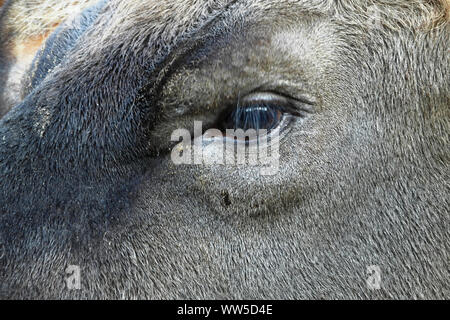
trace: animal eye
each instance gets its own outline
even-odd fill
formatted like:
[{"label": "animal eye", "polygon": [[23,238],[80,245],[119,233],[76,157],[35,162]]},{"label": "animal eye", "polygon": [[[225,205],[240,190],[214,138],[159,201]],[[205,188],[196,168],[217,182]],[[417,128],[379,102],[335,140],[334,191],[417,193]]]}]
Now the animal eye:
[{"label": "animal eye", "polygon": [[246,106],[241,106],[239,105],[233,110],[229,114],[225,119],[224,124],[224,129],[235,129],[233,130],[241,129],[245,131],[253,129],[257,132],[261,130],[266,130],[269,132],[278,127],[283,117],[282,107],[270,105],[266,103],[257,103]]},{"label": "animal eye", "polygon": [[[235,141],[240,139],[236,136],[235,131],[240,130],[250,133],[251,130],[258,137],[272,134],[276,131],[279,133],[287,126],[292,118],[296,113],[292,105],[287,98],[271,93],[254,93],[239,100],[238,103],[223,114],[221,118],[219,127],[226,137],[233,137]],[[253,140],[246,136],[245,141]],[[230,135],[232,131],[233,136]]]}]

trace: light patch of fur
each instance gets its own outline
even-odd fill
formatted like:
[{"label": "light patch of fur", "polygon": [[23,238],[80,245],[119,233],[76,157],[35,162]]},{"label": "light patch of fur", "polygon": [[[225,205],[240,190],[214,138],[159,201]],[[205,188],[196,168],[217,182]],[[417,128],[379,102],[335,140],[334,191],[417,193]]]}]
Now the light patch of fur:
[{"label": "light patch of fur", "polygon": [[15,65],[21,69],[26,70],[30,66],[33,59],[36,53],[48,36],[50,32],[19,41],[15,42],[12,48],[12,54],[15,59]]},{"label": "light patch of fur", "polygon": [[8,17],[6,23],[7,30],[12,32],[18,41],[39,36],[50,32],[56,28],[61,22],[80,13],[85,8],[97,2],[97,0],[67,0],[63,1],[57,0],[46,0],[42,1],[36,0],[20,0],[14,1],[8,9]]},{"label": "light patch of fur", "polygon": [[50,122],[51,116],[51,114],[47,107],[42,107],[37,109],[38,114],[40,118],[34,123],[34,127],[37,133],[41,138],[43,137]]},{"label": "light patch of fur", "polygon": [[4,87],[8,89],[2,92],[3,94],[2,99],[3,97],[4,102],[11,106],[18,104],[20,102],[19,95],[21,88],[22,79],[29,66],[30,61],[22,61],[22,63],[17,62],[12,65],[7,75],[7,80]]},{"label": "light patch of fur", "polygon": [[446,22],[450,22],[450,0],[442,0],[441,2],[442,8],[441,12],[437,17],[438,20],[442,20]]}]

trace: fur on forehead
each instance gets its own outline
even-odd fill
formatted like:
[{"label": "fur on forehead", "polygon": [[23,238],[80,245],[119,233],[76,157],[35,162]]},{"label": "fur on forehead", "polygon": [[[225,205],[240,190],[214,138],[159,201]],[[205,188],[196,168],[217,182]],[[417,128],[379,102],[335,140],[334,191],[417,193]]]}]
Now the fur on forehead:
[{"label": "fur on forehead", "polygon": [[[406,0],[402,1],[376,0],[359,1],[353,0],[338,1],[326,0],[272,0],[266,1],[256,0],[244,1],[246,5],[254,8],[269,7],[273,6],[279,8],[288,4],[309,10],[332,13],[345,17],[351,17],[352,13],[360,15],[357,20],[364,19],[364,13],[374,11],[366,10],[371,7],[395,18],[400,26],[406,26],[410,24],[434,26],[446,23],[450,20],[450,0]],[[6,27],[20,40],[24,38],[42,35],[52,30],[63,21],[76,15],[88,6],[95,4],[98,0],[10,0],[8,4],[6,22]],[[169,16],[178,19],[178,23],[183,21],[187,22],[194,11],[206,14],[210,11],[224,6],[230,0],[195,0],[191,1],[175,0],[161,1],[157,0],[135,1],[125,1],[109,0],[111,8],[115,8],[115,16],[124,22],[133,18],[144,18],[150,11],[153,19],[163,18]],[[412,19],[413,15],[417,19]]]}]

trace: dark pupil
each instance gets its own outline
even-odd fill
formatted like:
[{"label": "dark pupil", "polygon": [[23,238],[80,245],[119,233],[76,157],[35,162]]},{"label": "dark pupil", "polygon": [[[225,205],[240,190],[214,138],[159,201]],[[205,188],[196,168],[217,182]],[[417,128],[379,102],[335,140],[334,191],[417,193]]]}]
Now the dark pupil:
[{"label": "dark pupil", "polygon": [[265,129],[265,130],[269,131],[277,127],[280,121],[282,113],[277,109],[269,106],[263,105],[254,105],[256,106],[241,107],[237,107],[228,117],[225,124],[227,129],[242,129],[245,131],[249,129],[253,129],[257,131]]}]

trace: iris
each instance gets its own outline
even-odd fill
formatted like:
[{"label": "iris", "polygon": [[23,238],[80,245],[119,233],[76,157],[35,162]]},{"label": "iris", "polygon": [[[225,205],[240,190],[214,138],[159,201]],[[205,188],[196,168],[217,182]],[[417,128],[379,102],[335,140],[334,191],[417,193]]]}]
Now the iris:
[{"label": "iris", "polygon": [[245,131],[249,129],[260,130],[266,130],[269,132],[278,127],[283,117],[283,113],[280,107],[268,105],[269,104],[253,104],[255,105],[241,106],[237,106],[225,119],[223,125],[225,129],[235,129],[233,130],[241,129]]}]

